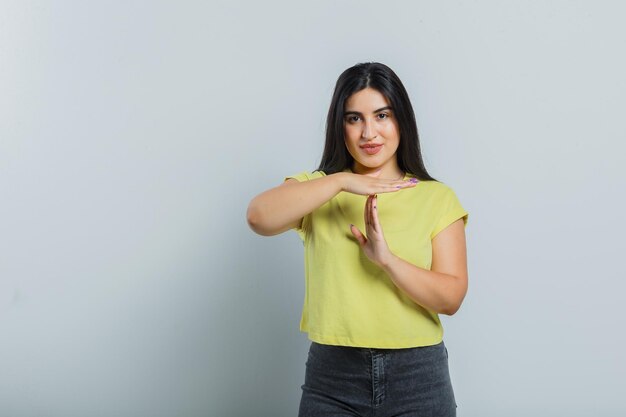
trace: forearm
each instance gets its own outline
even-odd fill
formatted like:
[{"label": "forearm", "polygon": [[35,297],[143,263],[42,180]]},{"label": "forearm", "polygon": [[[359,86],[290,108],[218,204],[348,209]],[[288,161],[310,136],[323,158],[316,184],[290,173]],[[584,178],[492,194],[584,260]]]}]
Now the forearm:
[{"label": "forearm", "polygon": [[267,236],[279,234],[291,228],[306,215],[322,205],[341,191],[340,172],[312,180],[293,183],[286,183],[261,193],[250,202],[247,213],[247,219],[250,226],[256,233]]},{"label": "forearm", "polygon": [[416,303],[432,311],[443,314],[452,315],[459,309],[467,290],[467,277],[460,277],[433,271],[418,267],[392,254],[390,259],[382,267],[395,285],[405,293]]}]

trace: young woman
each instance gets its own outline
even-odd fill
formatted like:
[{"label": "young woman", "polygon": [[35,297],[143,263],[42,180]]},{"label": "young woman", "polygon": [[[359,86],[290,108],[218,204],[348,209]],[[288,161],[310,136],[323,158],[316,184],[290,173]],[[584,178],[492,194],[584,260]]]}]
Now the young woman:
[{"label": "young woman", "polygon": [[468,217],[452,189],[432,178],[423,165],[414,113],[407,92],[396,74],[388,67],[379,63],[364,63],[353,66],[342,73],[337,82],[328,114],[325,147],[319,169],[287,177],[283,184],[262,193],[250,202],[247,214],[248,225],[258,234],[271,236],[294,228],[303,240],[305,251],[305,297],[300,327],[311,339],[300,406],[299,416],[456,416],[456,405],[448,368],[448,355],[438,314],[452,315],[459,309],[467,290],[465,227]]}]

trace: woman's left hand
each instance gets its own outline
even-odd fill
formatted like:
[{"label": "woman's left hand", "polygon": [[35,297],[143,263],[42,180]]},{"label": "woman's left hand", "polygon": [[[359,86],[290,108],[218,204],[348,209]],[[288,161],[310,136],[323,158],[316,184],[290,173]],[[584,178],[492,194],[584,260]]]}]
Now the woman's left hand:
[{"label": "woman's left hand", "polygon": [[381,267],[386,266],[393,256],[384,237],[383,231],[378,218],[377,209],[377,195],[369,195],[366,201],[364,212],[365,228],[366,226],[365,235],[354,225],[350,225],[350,230],[357,240],[366,255],[372,262]]}]

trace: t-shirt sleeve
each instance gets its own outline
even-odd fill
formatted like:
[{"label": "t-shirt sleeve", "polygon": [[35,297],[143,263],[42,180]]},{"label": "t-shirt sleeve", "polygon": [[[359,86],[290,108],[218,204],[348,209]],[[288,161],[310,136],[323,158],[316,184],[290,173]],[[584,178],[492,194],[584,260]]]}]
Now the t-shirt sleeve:
[{"label": "t-shirt sleeve", "polygon": [[312,178],[312,174],[308,171],[304,171],[293,175],[287,176],[284,178],[284,182],[291,178],[295,179],[300,182],[305,181],[306,181]]},{"label": "t-shirt sleeve", "polygon": [[[295,179],[300,182],[306,181],[324,176],[320,171],[309,172],[305,171],[299,173],[285,177],[284,182],[291,178]],[[312,214],[310,213],[303,217],[302,223],[300,227],[292,228],[297,232],[299,236],[302,240],[304,242],[306,235],[310,229],[311,225],[311,220]]]},{"label": "t-shirt sleeve", "polygon": [[464,227],[467,227],[468,217],[468,212],[464,209],[456,195],[452,189],[446,186],[440,200],[440,215],[431,233],[431,240],[441,231],[457,220],[463,219]]}]

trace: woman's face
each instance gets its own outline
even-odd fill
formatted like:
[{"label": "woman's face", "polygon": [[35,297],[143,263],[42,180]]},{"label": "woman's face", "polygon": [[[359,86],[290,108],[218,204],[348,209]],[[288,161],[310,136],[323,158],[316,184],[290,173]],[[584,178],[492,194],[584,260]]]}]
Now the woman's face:
[{"label": "woman's face", "polygon": [[396,152],[399,145],[400,138],[398,125],[394,114],[386,97],[378,91],[368,87],[353,94],[346,100],[344,116],[344,127],[346,147],[354,159],[353,171],[362,174],[370,173],[381,169],[380,178],[396,178],[401,172],[397,165]]}]

